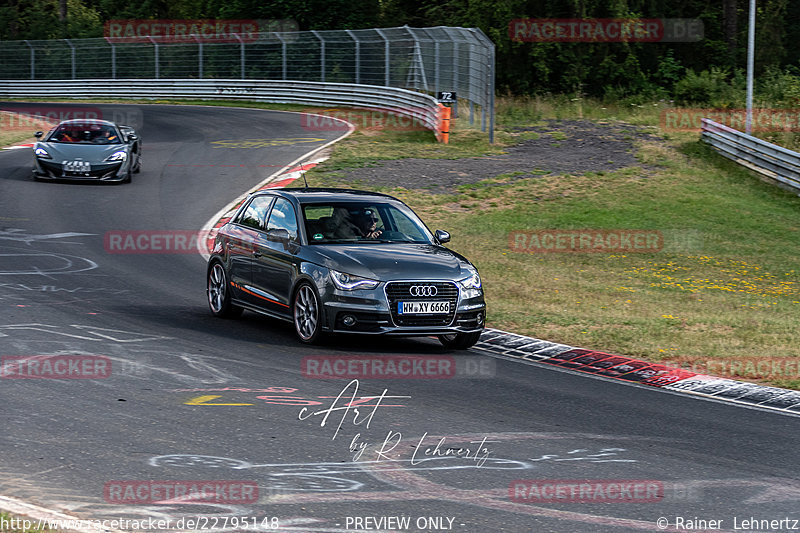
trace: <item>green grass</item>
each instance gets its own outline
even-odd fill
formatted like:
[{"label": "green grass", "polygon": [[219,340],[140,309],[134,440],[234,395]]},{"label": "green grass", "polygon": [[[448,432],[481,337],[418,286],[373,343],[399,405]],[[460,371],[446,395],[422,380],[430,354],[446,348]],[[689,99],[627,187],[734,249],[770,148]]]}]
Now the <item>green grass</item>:
[{"label": "green grass", "polygon": [[[488,325],[558,342],[647,359],[690,363],[709,360],[755,359],[775,356],[800,358],[800,337],[796,325],[800,310],[800,245],[799,198],[760,180],[699,142],[699,133],[660,130],[661,111],[672,106],[667,102],[625,105],[562,97],[498,98],[496,144],[489,144],[487,134],[469,126],[464,105],[461,118],[452,123],[449,145],[437,143],[429,131],[398,131],[362,128],[334,146],[330,159],[307,174],[311,186],[351,186],[370,189],[372,185],[342,181],[345,169],[371,166],[380,160],[406,158],[461,158],[503,153],[510,144],[546,135],[555,142],[566,138],[549,119],[587,119],[601,126],[631,124],[644,127],[656,138],[635,141],[638,166],[578,175],[551,175],[537,168],[538,179],[519,179],[516,172],[461,186],[446,194],[399,188],[381,189],[407,201],[434,228],[449,229],[453,235],[452,248],[467,255],[481,270],[489,306]],[[519,230],[588,228],[661,230],[666,241],[663,252],[647,254],[533,254],[513,252],[509,247],[509,232]],[[143,101],[147,103],[189,103],[298,110],[306,107],[221,101]],[[798,139],[794,133],[758,134],[784,143],[791,148]],[[790,376],[768,380],[776,385],[800,389],[800,378]],[[535,125],[541,132],[518,132]]]},{"label": "green grass", "polygon": [[49,128],[46,122],[40,120],[24,119],[21,123],[19,118],[16,114],[4,111],[0,111],[0,148],[13,145],[27,141],[31,142],[35,141],[33,133],[38,130],[42,130],[46,131]]},{"label": "green grass", "polygon": [[[434,228],[450,229],[454,237],[450,246],[470,258],[482,272],[489,308],[488,325],[553,341],[654,360],[689,362],[772,356],[800,357],[800,337],[796,325],[800,310],[800,221],[800,199],[761,180],[710,150],[694,132],[661,132],[657,128],[661,107],[601,108],[584,104],[580,115],[608,124],[624,121],[649,127],[659,138],[637,142],[636,155],[642,166],[582,175],[543,176],[534,180],[514,180],[514,173],[458,187],[450,194],[436,194],[400,188],[381,189],[406,201]],[[579,253],[547,254],[516,253],[509,248],[509,232],[516,230],[622,228],[658,230],[664,235],[665,249],[658,253],[599,254]],[[522,110],[498,114],[499,131],[506,132],[549,118],[578,118],[574,102],[539,102],[537,107],[523,101]],[[335,147],[331,160],[308,174],[309,184],[348,185],[326,170],[341,170],[357,159],[364,142],[356,136]],[[421,157],[436,149],[436,145],[415,152],[412,141],[397,133],[375,141],[394,156]],[[800,379],[772,379],[774,384],[799,388]],[[460,135],[473,133],[456,130],[450,141],[458,145]],[[513,135],[497,136],[505,145],[513,141]],[[478,149],[479,141],[469,136],[471,149]]]}]

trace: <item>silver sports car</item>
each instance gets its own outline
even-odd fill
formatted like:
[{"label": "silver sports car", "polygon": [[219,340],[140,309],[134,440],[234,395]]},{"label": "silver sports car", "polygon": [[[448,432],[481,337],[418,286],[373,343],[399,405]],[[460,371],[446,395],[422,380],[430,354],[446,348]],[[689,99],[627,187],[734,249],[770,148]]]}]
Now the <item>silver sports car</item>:
[{"label": "silver sports car", "polygon": [[141,140],[133,129],[127,126],[119,126],[109,121],[84,119],[74,119],[61,122],[46,134],[40,131],[34,134],[38,140],[33,147],[34,159],[33,176],[37,179],[130,182],[132,173],[141,171]]}]

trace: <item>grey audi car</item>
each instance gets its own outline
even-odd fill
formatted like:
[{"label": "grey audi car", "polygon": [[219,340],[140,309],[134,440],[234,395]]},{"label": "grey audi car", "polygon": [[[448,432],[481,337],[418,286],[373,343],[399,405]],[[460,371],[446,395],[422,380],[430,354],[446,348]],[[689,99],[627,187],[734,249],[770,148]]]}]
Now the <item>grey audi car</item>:
[{"label": "grey audi car", "polygon": [[38,140],[33,147],[34,162],[32,175],[37,179],[130,182],[132,173],[141,171],[141,140],[133,129],[127,126],[118,126],[111,122],[94,119],[74,119],[61,122],[46,134],[40,131],[34,134]]},{"label": "grey audi car", "polygon": [[481,280],[477,270],[467,259],[443,246],[451,238],[447,232],[438,230],[433,234],[406,204],[388,195],[362,191],[338,189],[294,188],[263,191],[250,196],[216,235],[207,270],[207,296],[211,312],[218,317],[238,317],[245,309],[293,322],[300,341],[313,344],[329,333],[418,336],[436,336],[445,347],[463,349],[477,343],[484,326],[486,308]]}]

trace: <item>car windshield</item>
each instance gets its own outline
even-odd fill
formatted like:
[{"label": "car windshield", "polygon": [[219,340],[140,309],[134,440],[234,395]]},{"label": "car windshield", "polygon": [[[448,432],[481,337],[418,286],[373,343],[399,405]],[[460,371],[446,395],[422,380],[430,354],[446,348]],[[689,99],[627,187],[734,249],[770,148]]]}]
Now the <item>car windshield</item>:
[{"label": "car windshield", "polygon": [[104,124],[88,123],[69,123],[67,124],[61,124],[53,130],[48,139],[48,142],[83,144],[121,144],[122,142],[116,128]]},{"label": "car windshield", "polygon": [[419,218],[406,206],[385,202],[329,202],[303,205],[303,218],[310,244],[355,243],[432,243],[432,237]]}]

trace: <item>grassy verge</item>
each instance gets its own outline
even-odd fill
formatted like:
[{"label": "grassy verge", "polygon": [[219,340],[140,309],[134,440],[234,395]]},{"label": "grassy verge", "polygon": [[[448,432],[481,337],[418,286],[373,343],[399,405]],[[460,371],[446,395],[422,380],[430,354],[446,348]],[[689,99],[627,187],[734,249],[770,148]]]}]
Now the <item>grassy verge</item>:
[{"label": "grassy verge", "polygon": [[[489,326],[569,344],[653,360],[696,364],[701,372],[709,363],[782,357],[800,361],[800,335],[795,327],[800,310],[800,272],[796,260],[800,251],[799,198],[768,184],[709,150],[694,132],[666,132],[659,127],[663,110],[672,106],[667,102],[631,105],[609,104],[565,97],[497,99],[497,129],[493,146],[477,127],[469,127],[465,105],[451,129],[451,144],[438,144],[429,131],[360,127],[354,134],[334,146],[331,158],[307,175],[311,186],[349,186],[336,171],[373,165],[380,160],[410,157],[455,159],[502,153],[509,145],[539,133],[516,131],[554,119],[584,119],[602,123],[622,122],[646,127],[659,138],[636,142],[638,166],[604,172],[513,180],[514,176],[500,176],[444,194],[394,188],[382,189],[407,201],[432,227],[453,230],[452,247],[468,256],[481,270],[489,306]],[[509,233],[516,230],[610,228],[661,230],[667,245],[662,252],[649,254],[530,254],[513,252],[509,247]],[[146,103],[218,105],[302,111],[307,107],[224,101],[142,100]],[[800,379],[795,375],[733,374],[800,390]],[[790,132],[760,136],[792,147],[798,138]],[[106,100],[110,103],[134,103],[130,101]],[[549,136],[558,141],[558,129]]]},{"label": "grassy verge", "polygon": [[26,118],[21,121],[18,115],[0,110],[0,148],[17,144],[26,141],[31,142],[35,141],[33,133],[38,130],[47,131],[51,126],[45,121]]},{"label": "grassy verge", "polygon": [[[662,132],[657,128],[663,104],[625,108],[559,99],[513,102],[501,100],[498,106],[498,146],[488,146],[483,135],[460,124],[454,128],[450,145],[433,145],[419,133],[356,133],[336,146],[330,160],[308,174],[309,185],[348,185],[327,171],[368,165],[375,159],[403,157],[456,157],[496,152],[515,139],[514,128],[540,123],[544,120],[585,118],[605,122],[623,121],[652,128],[661,138],[636,142],[639,166],[608,172],[514,180],[507,175],[458,188],[450,194],[434,194],[397,187],[382,189],[403,199],[419,212],[431,227],[453,230],[452,247],[470,258],[482,272],[489,306],[488,325],[564,343],[648,359],[695,365],[700,370],[733,361],[778,356],[800,359],[800,337],[796,325],[800,310],[800,224],[798,218],[800,199],[762,181],[708,149],[694,132]],[[539,254],[515,253],[509,247],[509,233],[513,230],[608,228],[650,229],[662,232],[666,247],[659,253],[598,254],[588,253]],[[784,373],[771,369],[768,375],[739,372],[738,377],[759,379],[783,386],[800,388],[796,370],[781,367]]]}]

